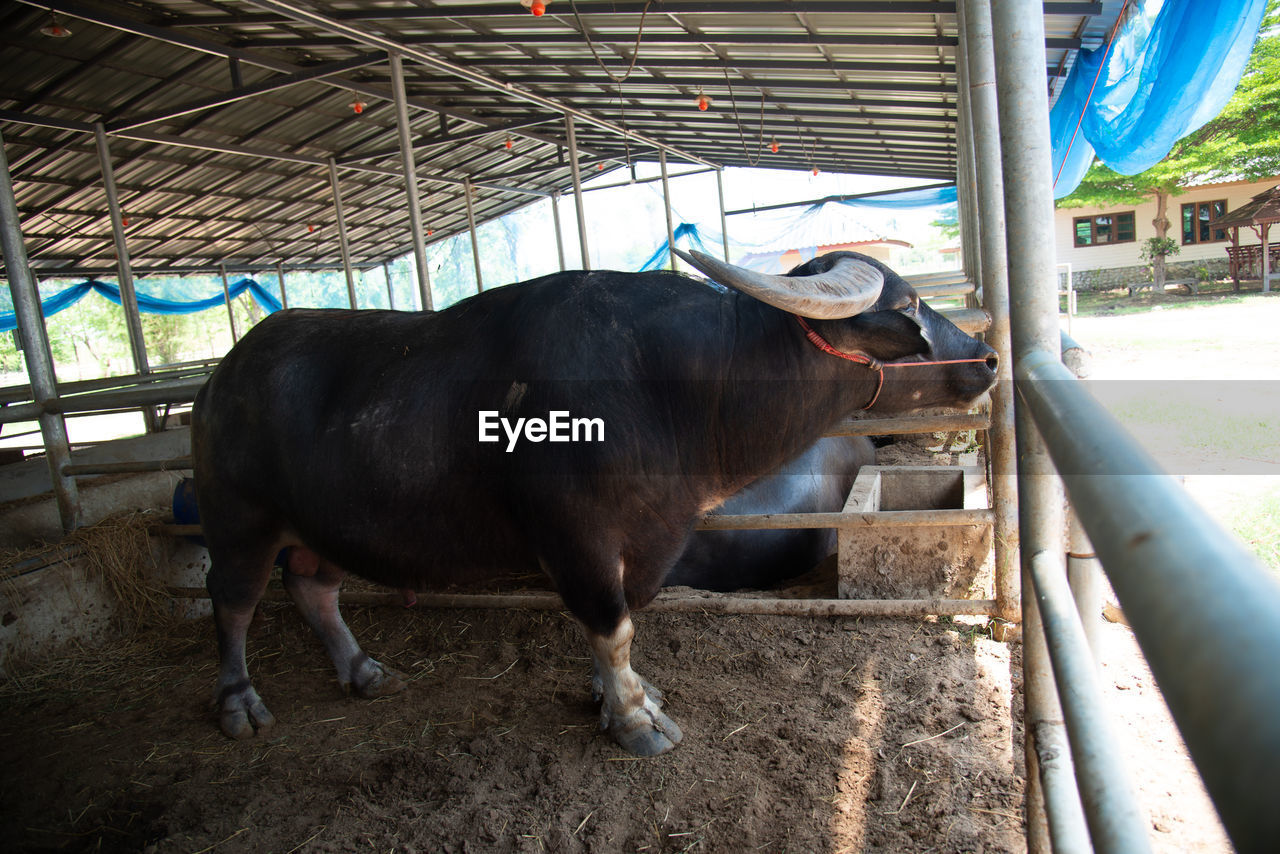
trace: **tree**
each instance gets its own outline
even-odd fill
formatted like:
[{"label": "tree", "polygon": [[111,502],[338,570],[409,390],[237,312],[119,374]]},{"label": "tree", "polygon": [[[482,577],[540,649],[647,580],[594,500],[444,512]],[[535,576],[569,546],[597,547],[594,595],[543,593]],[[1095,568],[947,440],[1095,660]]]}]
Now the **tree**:
[{"label": "tree", "polygon": [[[1136,175],[1120,175],[1097,159],[1075,191],[1056,203],[1062,208],[1135,204],[1154,198],[1158,209],[1153,221],[1159,245],[1169,246],[1168,200],[1189,186],[1218,179],[1237,178],[1256,180],[1280,173],[1280,0],[1269,0],[1258,38],[1245,71],[1232,98],[1217,117],[1177,143],[1167,157],[1149,169]],[[1163,291],[1166,253],[1152,253],[1151,258],[1155,292]]]}]

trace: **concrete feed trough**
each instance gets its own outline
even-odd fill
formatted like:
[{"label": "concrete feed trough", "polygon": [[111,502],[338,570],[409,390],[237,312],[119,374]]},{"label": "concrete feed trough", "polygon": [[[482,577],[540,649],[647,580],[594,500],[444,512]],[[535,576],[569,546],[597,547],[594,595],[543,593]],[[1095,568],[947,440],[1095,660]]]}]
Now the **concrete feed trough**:
[{"label": "concrete feed trough", "polygon": [[[875,525],[842,529],[838,536],[839,597],[843,598],[894,599],[967,598],[992,545],[992,523],[974,524],[968,520],[945,525]],[[847,513],[913,510],[972,510],[989,508],[985,471],[979,466],[870,466],[861,468],[843,511]]]}]

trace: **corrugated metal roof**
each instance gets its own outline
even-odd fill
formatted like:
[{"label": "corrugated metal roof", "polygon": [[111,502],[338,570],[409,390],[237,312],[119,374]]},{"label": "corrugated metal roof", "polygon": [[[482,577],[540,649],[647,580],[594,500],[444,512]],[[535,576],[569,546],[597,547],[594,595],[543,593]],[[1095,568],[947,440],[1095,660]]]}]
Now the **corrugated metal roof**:
[{"label": "corrugated metal roof", "polygon": [[[368,267],[411,248],[386,49],[402,50],[424,218],[438,240],[466,230],[462,181],[473,182],[475,214],[483,222],[552,192],[571,190],[564,111],[575,113],[579,154],[588,173],[656,158],[656,146],[666,146],[673,161],[949,180],[956,176],[957,26],[954,2],[836,2],[832,0],[657,2],[551,1],[544,16],[534,17],[518,3],[462,0],[303,3],[295,0],[57,0],[6,4],[0,12],[0,122],[32,263],[39,271],[113,270],[114,250],[92,125],[101,122],[107,131],[134,267],[141,272],[203,267],[334,266],[340,259],[326,159],[337,161],[354,263]],[[1046,1],[1046,84],[1065,73],[1082,41],[1095,38],[1118,11],[1118,3]],[[51,8],[74,34],[62,39],[41,35]],[[699,92],[712,99],[708,110],[697,109]]]}]

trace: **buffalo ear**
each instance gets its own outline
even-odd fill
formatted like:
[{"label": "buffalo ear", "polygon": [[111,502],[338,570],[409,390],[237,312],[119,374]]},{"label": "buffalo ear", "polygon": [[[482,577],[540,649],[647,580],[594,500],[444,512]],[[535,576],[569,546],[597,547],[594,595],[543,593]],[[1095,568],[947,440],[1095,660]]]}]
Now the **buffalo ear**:
[{"label": "buffalo ear", "polygon": [[929,353],[931,346],[918,320],[897,311],[878,311],[865,313],[850,319],[848,326],[853,347],[866,353],[883,362],[893,361],[913,355]]}]

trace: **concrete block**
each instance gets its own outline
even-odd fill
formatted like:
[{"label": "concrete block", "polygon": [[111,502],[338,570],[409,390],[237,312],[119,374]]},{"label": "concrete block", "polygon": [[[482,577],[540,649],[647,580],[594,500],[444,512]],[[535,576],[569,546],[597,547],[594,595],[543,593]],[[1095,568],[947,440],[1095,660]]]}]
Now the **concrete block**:
[{"label": "concrete block", "polygon": [[[990,523],[934,526],[863,526],[840,530],[838,537],[838,586],[840,598],[887,599],[966,598],[993,546]],[[870,466],[861,468],[843,512],[870,512],[900,510],[983,509],[990,507],[984,470],[977,466]]]}]

